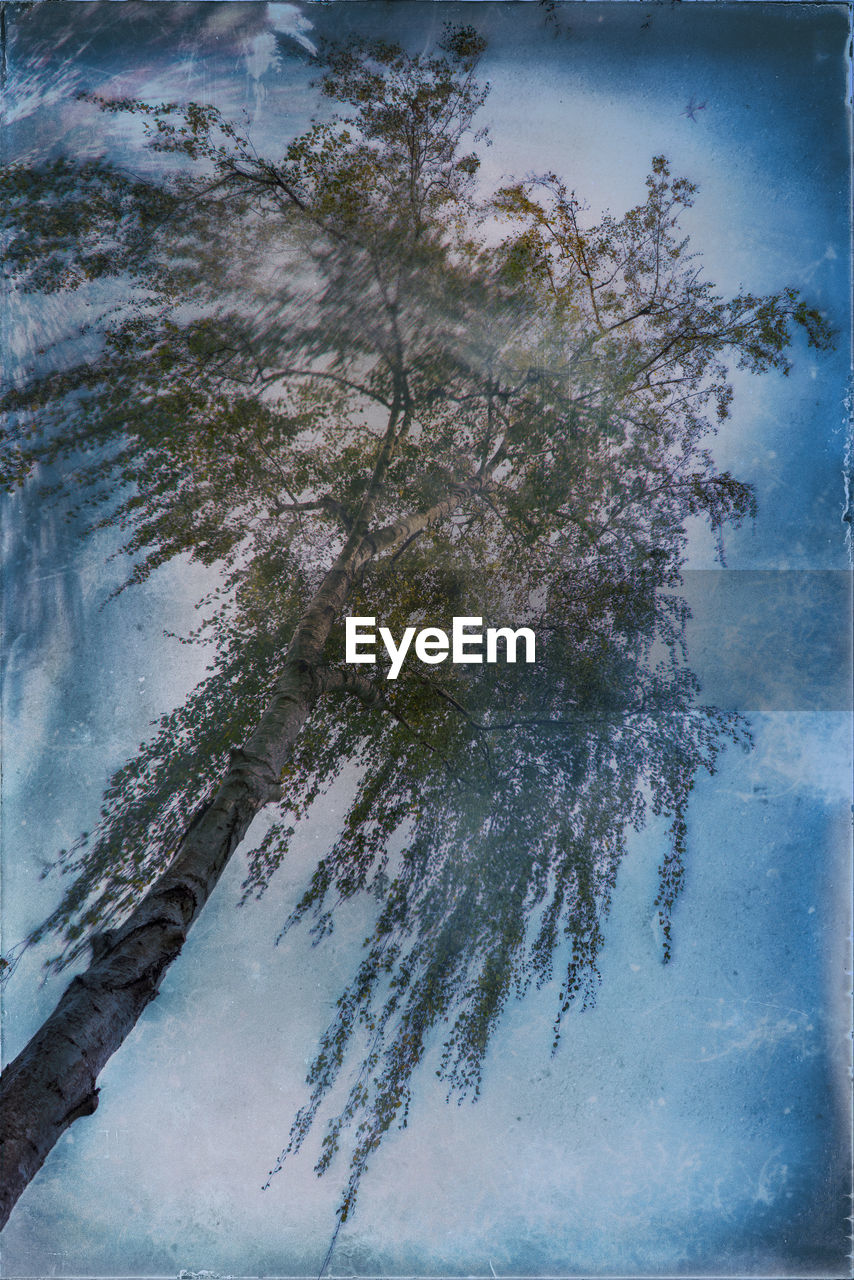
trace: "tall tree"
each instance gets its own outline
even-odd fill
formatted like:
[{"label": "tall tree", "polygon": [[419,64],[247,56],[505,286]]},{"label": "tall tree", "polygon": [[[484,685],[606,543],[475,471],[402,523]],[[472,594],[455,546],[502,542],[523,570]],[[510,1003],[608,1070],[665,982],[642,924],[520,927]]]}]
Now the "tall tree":
[{"label": "tall tree", "polygon": [[[699,704],[684,650],[685,609],[677,594],[689,516],[704,515],[718,533],[753,510],[750,487],[715,469],[707,438],[731,407],[727,364],[785,371],[793,321],[820,347],[827,328],[795,294],[718,296],[677,227],[695,189],[656,158],[640,205],[587,226],[581,203],[554,173],[484,194],[477,188],[476,117],[487,95],[474,76],[483,43],[472,28],[454,27],[434,54],[414,56],[383,41],[327,49],[321,91],[338,109],[270,160],[214,108],[99,101],[101,109],[141,116],[157,163],[140,177],[102,160],[13,165],[2,174],[9,267],[22,290],[106,298],[99,320],[82,328],[72,357],[35,370],[5,391],[4,481],[14,489],[48,466],[94,524],[120,529],[138,582],[180,554],[222,569],[222,583],[195,638],[213,646],[211,673],[108,785],[98,826],[58,859],[74,877],[56,909],[26,942],[59,934],[58,969],[91,950],[91,962],[1,1080],[4,1219],[65,1128],[97,1107],[97,1073],[136,1023],[258,810],[279,806],[267,837],[249,856],[245,896],[261,894],[285,854],[292,827],[340,769],[353,762],[355,795],[339,834],[284,928],[312,913],[318,937],[331,930],[335,901],[366,893],[377,898],[375,925],[310,1071],[311,1099],[297,1116],[285,1154],[301,1145],[354,1040],[363,1059],[342,1111],[330,1123],[318,1169],[327,1169],[346,1125],[358,1123],[340,1221],[349,1215],[367,1162],[391,1124],[406,1122],[411,1077],[437,1024],[448,1024],[441,1069],[452,1089],[478,1091],[485,1046],[509,996],[565,967],[554,1035],[573,1000],[593,1000],[603,925],[628,832],[651,810],[671,818],[657,904],[668,958],[671,911],[683,877],[686,803],[696,775],[741,728],[734,718]],[[343,615],[372,616],[398,637],[407,626],[446,626],[458,615],[532,629],[538,638],[535,665],[408,662],[397,679],[344,661]]]}]

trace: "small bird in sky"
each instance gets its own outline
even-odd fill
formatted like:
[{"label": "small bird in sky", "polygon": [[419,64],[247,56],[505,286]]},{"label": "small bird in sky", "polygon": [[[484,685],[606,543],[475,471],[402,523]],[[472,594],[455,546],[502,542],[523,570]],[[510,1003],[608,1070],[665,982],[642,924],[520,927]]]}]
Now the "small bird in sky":
[{"label": "small bird in sky", "polygon": [[704,99],[703,103],[698,103],[693,96],[692,96],[682,114],[695,122],[697,119],[696,112],[706,109],[707,103]]}]

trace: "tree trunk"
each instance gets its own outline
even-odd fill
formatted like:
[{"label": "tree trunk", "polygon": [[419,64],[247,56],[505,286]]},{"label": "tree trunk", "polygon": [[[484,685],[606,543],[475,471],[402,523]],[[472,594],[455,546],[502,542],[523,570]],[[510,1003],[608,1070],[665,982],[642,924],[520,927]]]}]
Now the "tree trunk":
[{"label": "tree trunk", "polygon": [[195,815],[170,864],[120,928],[94,936],[90,968],[71,982],[51,1015],[0,1078],[0,1228],[5,1225],[12,1208],[63,1132],[77,1118],[94,1113],[98,1102],[97,1076],[156,994],[165,970],[181,951],[189,931],[257,812],[279,792],[280,777],[298,734],[323,689],[322,674],[317,664],[331,626],[344,604],[354,576],[375,550],[361,538],[350,538],[326,576],[296,632],[270,702],[257,727],[241,748],[232,752],[228,772],[213,798]]},{"label": "tree trunk", "polygon": [[15,1203],[64,1131],[78,1118],[94,1113],[98,1103],[97,1077],[156,994],[164,972],[180,952],[191,927],[257,812],[272,798],[278,797],[281,775],[298,734],[326,684],[320,660],[330,629],[345,603],[356,574],[375,554],[400,544],[449,514],[466,496],[485,487],[482,477],[463,484],[429,510],[414,514],[372,534],[353,533],[328,572],[296,630],[270,702],[253,734],[232,754],[228,772],[214,797],[200,810],[188,828],[171,863],[120,928],[97,935],[92,941],[92,962],[86,971],[72,980],[52,1014],[0,1078],[0,1229],[4,1226]]}]

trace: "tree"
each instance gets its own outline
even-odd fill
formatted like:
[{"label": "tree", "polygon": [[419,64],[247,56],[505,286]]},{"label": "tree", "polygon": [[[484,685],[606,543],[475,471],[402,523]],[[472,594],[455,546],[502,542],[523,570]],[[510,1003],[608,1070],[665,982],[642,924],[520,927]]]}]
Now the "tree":
[{"label": "tree", "polygon": [[[3,1074],[3,1220],[64,1129],[97,1106],[97,1074],[141,1015],[257,811],[276,803],[280,816],[249,860],[245,896],[262,893],[285,853],[292,826],[347,762],[358,762],[357,790],[340,834],[284,928],[312,913],[318,938],[332,928],[334,897],[376,896],[376,924],[310,1071],[311,1099],[296,1118],[286,1153],[301,1145],[352,1044],[362,1041],[362,1063],[342,1112],[331,1121],[318,1170],[329,1167],[345,1126],[358,1122],[340,1222],[351,1212],[367,1162],[391,1124],[405,1122],[412,1075],[437,1024],[448,1023],[441,1069],[452,1089],[478,1091],[485,1046],[510,995],[549,977],[557,954],[566,968],[554,1032],[573,1001],[593,1000],[603,925],[628,831],[652,811],[670,816],[657,905],[669,957],[671,911],[684,874],[685,811],[694,778],[742,728],[735,718],[699,704],[684,648],[685,608],[677,595],[688,517],[704,515],[717,532],[753,511],[750,487],[716,469],[706,441],[730,407],[727,363],[785,372],[793,321],[820,347],[830,337],[820,317],[793,293],[719,297],[677,227],[695,189],[655,158],[641,205],[588,226],[579,200],[554,173],[508,185],[486,198],[477,190],[476,117],[487,95],[474,76],[483,43],[471,28],[452,28],[435,54],[414,56],[381,41],[326,50],[321,91],[338,108],[271,161],[213,107],[97,101],[102,109],[141,117],[156,164],[138,176],[102,160],[11,166],[2,173],[9,268],[23,291],[83,293],[103,303],[99,321],[82,326],[74,357],[41,364],[5,393],[4,480],[9,489],[57,473],[96,527],[115,527],[135,562],[129,586],[180,554],[222,568],[222,582],[194,639],[212,646],[211,674],[108,785],[98,827],[58,858],[74,880],[28,944],[59,934],[56,969],[92,951],[45,1025]],[[445,626],[462,614],[533,629],[539,642],[534,666],[409,663],[396,681],[344,662],[343,615],[372,616],[398,636],[405,626]]]}]

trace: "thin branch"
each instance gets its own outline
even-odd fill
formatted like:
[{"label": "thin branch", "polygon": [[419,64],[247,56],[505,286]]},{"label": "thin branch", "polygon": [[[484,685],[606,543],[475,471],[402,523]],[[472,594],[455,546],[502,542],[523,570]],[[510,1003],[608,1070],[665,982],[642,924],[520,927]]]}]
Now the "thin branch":
[{"label": "thin branch", "polygon": [[412,544],[426,530],[422,529],[418,529],[403,543],[390,559],[389,564],[394,564],[406,551]]},{"label": "thin branch", "polygon": [[362,394],[380,404],[387,409],[391,409],[391,403],[386,399],[362,384],[330,371],[307,368],[294,368],[290,367],[276,370],[262,376],[259,380],[261,384],[266,386],[289,377],[304,377],[321,378],[333,381],[338,384]]},{"label": "thin branch", "polygon": [[446,755],[434,744],[417,730],[386,698],[381,687],[369,678],[350,670],[337,667],[318,666],[315,670],[324,692],[333,693],[343,692],[353,694],[369,709],[386,712],[411,734],[413,738],[437,756],[445,766],[450,776],[458,783],[462,784],[462,779],[453,768]]}]

